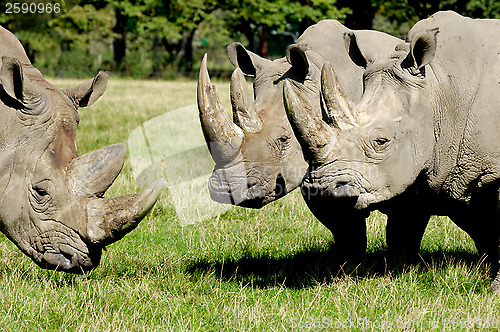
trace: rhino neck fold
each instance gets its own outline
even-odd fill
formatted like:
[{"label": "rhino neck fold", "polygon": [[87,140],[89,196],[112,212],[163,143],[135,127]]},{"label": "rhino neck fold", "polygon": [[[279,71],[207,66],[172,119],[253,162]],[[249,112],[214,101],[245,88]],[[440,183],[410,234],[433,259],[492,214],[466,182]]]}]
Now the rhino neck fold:
[{"label": "rhino neck fold", "polygon": [[[429,168],[429,185],[436,190],[444,193],[451,198],[468,201],[473,190],[493,181],[498,171],[495,165],[499,158],[491,158],[493,153],[500,154],[490,146],[499,139],[496,124],[500,123],[499,112],[493,112],[491,105],[500,105],[500,91],[498,80],[500,76],[499,67],[492,64],[491,54],[500,52],[500,47],[492,45],[492,40],[499,40],[495,34],[500,26],[499,22],[475,20],[461,17],[459,19],[439,21],[439,33],[437,37],[437,47],[435,58],[430,64],[426,74],[432,75],[432,82],[430,88],[433,92],[431,106],[433,110],[434,146],[433,156]],[[421,21],[411,30],[434,28],[442,16],[450,15],[450,13],[438,13],[430,19]],[[488,30],[490,23],[495,29]]]}]

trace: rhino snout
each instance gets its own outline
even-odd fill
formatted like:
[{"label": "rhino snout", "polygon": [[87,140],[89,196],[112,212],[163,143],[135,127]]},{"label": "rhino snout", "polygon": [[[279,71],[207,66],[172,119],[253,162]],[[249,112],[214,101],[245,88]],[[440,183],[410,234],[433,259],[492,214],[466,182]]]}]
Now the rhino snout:
[{"label": "rhino snout", "polygon": [[306,177],[305,177],[301,187],[302,193],[306,200],[315,201],[328,200],[332,198],[337,199],[352,199],[355,203],[361,195],[367,192],[369,186],[362,176],[355,172],[349,173],[336,174],[330,170],[325,168],[310,171]]},{"label": "rhino snout", "polygon": [[95,246],[90,246],[85,243],[84,239],[72,230],[61,225],[57,231],[51,231],[47,233],[34,234],[35,230],[31,230],[28,241],[22,240],[18,244],[21,250],[29,256],[41,268],[79,274],[89,272],[98,266],[101,258],[102,248]]},{"label": "rhino snout", "polygon": [[209,179],[208,183],[209,191],[211,199],[219,203],[228,204],[252,208],[259,208],[263,206],[266,195],[266,191],[261,182],[258,178],[251,176],[247,176],[246,171],[239,169],[235,169],[236,167],[216,169]]}]

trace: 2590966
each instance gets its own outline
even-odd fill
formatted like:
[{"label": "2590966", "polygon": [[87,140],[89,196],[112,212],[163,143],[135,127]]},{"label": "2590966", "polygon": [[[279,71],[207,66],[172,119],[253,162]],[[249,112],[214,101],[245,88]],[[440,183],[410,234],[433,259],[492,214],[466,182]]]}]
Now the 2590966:
[{"label": "2590966", "polygon": [[33,3],[15,2],[13,3],[6,3],[6,8],[5,13],[8,14],[50,14],[54,13],[57,14],[61,13],[61,3]]}]

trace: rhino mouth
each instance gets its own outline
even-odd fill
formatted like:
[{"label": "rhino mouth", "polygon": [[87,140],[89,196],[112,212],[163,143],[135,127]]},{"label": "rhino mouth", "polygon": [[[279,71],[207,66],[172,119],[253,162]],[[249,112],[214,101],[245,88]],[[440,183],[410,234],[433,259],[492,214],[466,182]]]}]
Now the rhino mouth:
[{"label": "rhino mouth", "polygon": [[253,180],[253,183],[250,179],[246,186],[249,187],[245,190],[243,195],[245,199],[237,205],[248,208],[261,208],[265,205],[269,203],[285,196],[288,192],[286,186],[284,177],[280,174],[278,174],[275,183],[274,190],[265,191],[267,190],[265,189],[271,186],[263,186],[261,182],[256,179]]},{"label": "rhino mouth", "polygon": [[83,256],[80,253],[68,251],[53,252],[47,251],[43,253],[40,260],[35,260],[38,266],[44,269],[63,271],[69,273],[80,274],[90,272],[99,265],[102,251],[100,248],[96,250],[92,250],[92,254]]},{"label": "rhino mouth", "polygon": [[284,197],[288,192],[285,179],[281,173],[279,174],[278,174],[276,179],[275,194],[275,199],[278,199]]},{"label": "rhino mouth", "polygon": [[54,270],[77,274],[87,273],[91,271],[99,265],[102,253],[102,247],[89,244],[79,235],[72,230],[61,225],[58,231],[53,230],[40,233],[33,236],[34,233],[38,233],[35,227],[31,232],[28,242],[22,241],[18,245],[22,251],[30,257],[40,267],[44,269]]}]

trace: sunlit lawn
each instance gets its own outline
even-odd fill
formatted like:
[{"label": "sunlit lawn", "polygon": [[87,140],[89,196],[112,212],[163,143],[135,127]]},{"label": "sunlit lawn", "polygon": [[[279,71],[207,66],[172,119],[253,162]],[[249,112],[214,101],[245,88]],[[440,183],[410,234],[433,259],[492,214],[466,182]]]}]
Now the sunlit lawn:
[{"label": "sunlit lawn", "polygon": [[[490,281],[488,265],[482,264],[469,237],[443,217],[432,218],[422,244],[422,261],[418,264],[393,267],[385,261],[385,216],[375,211],[368,221],[369,246],[366,258],[362,265],[347,275],[333,265],[334,248],[331,234],[310,214],[299,193],[295,192],[261,210],[231,208],[220,215],[196,221],[193,225],[181,226],[169,190],[165,190],[151,214],[131,233],[104,252],[100,266],[87,276],[77,276],[39,269],[2,235],[0,244],[0,329],[10,331],[65,330],[78,331],[250,331],[327,330],[391,330],[426,331],[435,326],[439,330],[454,329],[475,331],[489,327],[493,330],[499,325],[500,299],[488,291]],[[177,81],[165,82],[116,80],[112,79],[104,96],[92,108],[80,110],[81,119],[78,134],[78,146],[81,154],[117,142],[126,142],[130,133],[142,123],[162,114],[196,102],[196,81]],[[131,165],[128,160],[123,171],[107,195],[113,195],[138,191],[132,175]],[[218,87],[225,105],[229,105],[228,82],[218,82]],[[76,82],[56,81],[62,87]],[[185,198],[195,208],[198,201]]]}]

